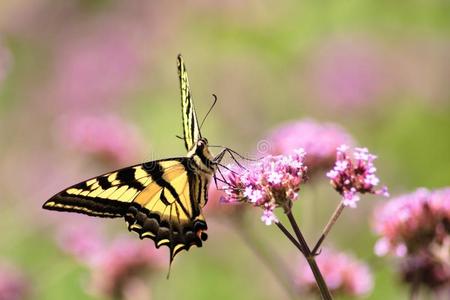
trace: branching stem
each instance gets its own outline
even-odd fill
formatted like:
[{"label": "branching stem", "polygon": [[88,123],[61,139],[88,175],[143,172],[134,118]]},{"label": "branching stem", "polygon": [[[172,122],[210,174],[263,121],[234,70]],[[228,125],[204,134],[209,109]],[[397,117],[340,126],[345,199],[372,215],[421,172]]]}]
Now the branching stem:
[{"label": "branching stem", "polygon": [[331,294],[322,275],[318,266],[315,260],[315,256],[311,251],[293,215],[291,210],[287,210],[286,214],[293,229],[296,235],[302,249],[303,249],[303,253],[311,269],[316,280],[316,282],[323,300],[331,300],[333,299]]},{"label": "branching stem", "polygon": [[319,249],[323,242],[341,214],[345,206],[342,201],[341,201],[337,208],[335,210],[328,222],[324,228],[320,237],[313,249],[312,252],[315,256],[317,254]]}]

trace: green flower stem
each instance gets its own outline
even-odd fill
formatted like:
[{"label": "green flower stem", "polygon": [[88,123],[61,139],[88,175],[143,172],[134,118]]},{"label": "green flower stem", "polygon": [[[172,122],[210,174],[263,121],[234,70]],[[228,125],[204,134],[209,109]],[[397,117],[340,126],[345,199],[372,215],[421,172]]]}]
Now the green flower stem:
[{"label": "green flower stem", "polygon": [[295,233],[303,251],[305,257],[311,269],[316,280],[316,282],[323,300],[331,300],[333,299],[324,279],[316,262],[314,254],[312,253],[305,239],[304,238],[294,217],[291,210],[287,210],[286,214]]},{"label": "green flower stem", "polygon": [[342,201],[341,201],[337,208],[335,210],[328,222],[324,228],[320,237],[313,249],[312,252],[313,254],[317,254],[317,252],[323,242],[341,214],[345,206]]},{"label": "green flower stem", "polygon": [[286,228],[281,222],[278,221],[274,223],[277,225],[277,226],[290,241],[303,253],[304,253],[302,248],[300,244],[299,243]]}]

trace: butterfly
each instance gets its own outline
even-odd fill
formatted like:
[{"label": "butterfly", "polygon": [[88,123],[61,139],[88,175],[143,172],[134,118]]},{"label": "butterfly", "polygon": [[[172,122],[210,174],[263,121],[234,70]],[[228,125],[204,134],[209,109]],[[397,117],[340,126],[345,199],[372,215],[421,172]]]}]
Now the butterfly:
[{"label": "butterfly", "polygon": [[140,239],[149,238],[153,240],[157,248],[164,245],[170,249],[170,263],[181,250],[187,250],[194,245],[201,247],[203,242],[207,240],[207,225],[201,211],[208,199],[208,189],[212,176],[216,180],[215,173],[227,149],[222,150],[215,158],[209,151],[207,139],[201,136],[200,128],[194,106],[187,73],[183,58],[179,55],[177,61],[181,95],[183,134],[182,138],[187,151],[187,156],[152,161],[110,172],[74,185],[58,193],[44,203],[43,208],[50,210],[73,212],[104,218],[124,218],[130,231],[138,232]]}]

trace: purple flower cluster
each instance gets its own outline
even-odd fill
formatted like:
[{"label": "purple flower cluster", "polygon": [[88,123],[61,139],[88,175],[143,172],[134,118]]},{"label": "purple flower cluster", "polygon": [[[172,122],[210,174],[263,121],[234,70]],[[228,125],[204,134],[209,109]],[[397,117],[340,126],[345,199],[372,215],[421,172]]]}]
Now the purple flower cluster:
[{"label": "purple flower cluster", "polygon": [[331,123],[320,123],[311,119],[302,120],[289,122],[274,129],[270,134],[267,139],[270,144],[269,150],[270,154],[277,155],[290,153],[294,149],[303,148],[308,154],[305,159],[305,163],[308,167],[310,173],[320,169],[331,168],[335,157],[335,151],[338,146],[343,144],[354,145],[353,137],[337,124]]},{"label": "purple flower cluster", "polygon": [[342,201],[345,206],[356,207],[357,203],[360,199],[358,193],[365,193],[380,194],[384,196],[389,196],[386,186],[379,190],[375,190],[375,188],[379,182],[379,178],[375,175],[376,169],[373,163],[376,158],[376,156],[370,153],[367,148],[354,148],[351,157],[349,154],[349,147],[345,145],[342,145],[337,148],[335,166],[327,173],[327,177],[331,179],[331,184],[337,192],[341,194],[343,198]]},{"label": "purple flower cluster", "polygon": [[[366,295],[373,289],[373,280],[371,272],[368,266],[364,263],[347,254],[338,252],[328,249],[323,249],[320,255],[316,257],[316,261],[331,292],[336,295],[339,294],[342,296],[357,296]],[[305,261],[303,260],[298,270],[295,283],[302,293],[317,293],[316,282],[313,274]]]},{"label": "purple flower cluster", "polygon": [[376,255],[383,255],[391,253],[403,258],[401,265],[401,272],[405,282],[416,283],[422,283],[432,288],[450,283],[450,188],[431,191],[422,188],[412,193],[396,197],[377,210],[374,217],[374,229],[381,236],[375,246]]},{"label": "purple flower cluster", "polygon": [[226,194],[222,201],[227,203],[246,202],[264,209],[261,219],[267,226],[277,221],[274,211],[275,207],[282,207],[286,210],[289,210],[293,201],[297,198],[300,186],[306,179],[306,174],[307,168],[304,164],[305,152],[302,148],[294,151],[291,155],[268,156],[250,168],[239,174],[232,170],[228,173],[227,178],[228,184],[224,186]]}]

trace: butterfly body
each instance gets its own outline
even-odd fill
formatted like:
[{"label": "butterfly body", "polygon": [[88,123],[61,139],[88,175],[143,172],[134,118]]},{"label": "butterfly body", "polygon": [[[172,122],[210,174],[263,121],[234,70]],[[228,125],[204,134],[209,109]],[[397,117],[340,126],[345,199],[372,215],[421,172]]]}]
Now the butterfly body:
[{"label": "butterfly body", "polygon": [[92,216],[114,218],[123,217],[128,225],[128,230],[137,232],[140,238],[150,238],[154,241],[157,248],[163,245],[169,246],[171,260],[182,250],[187,250],[193,245],[200,247],[207,238],[207,225],[201,211],[203,207],[207,202],[207,192],[210,181],[215,172],[223,154],[213,157],[208,148],[208,141],[201,136],[189,86],[186,69],[181,56],[178,56],[178,69],[181,91],[181,96],[183,127],[183,138],[187,152],[186,157],[171,158],[152,161],[107,173],[72,186],[55,195],[43,204],[43,208],[58,211],[76,212]]}]

